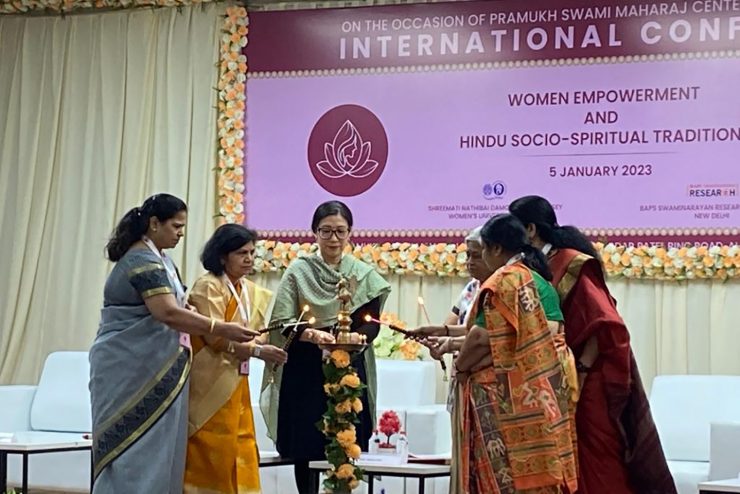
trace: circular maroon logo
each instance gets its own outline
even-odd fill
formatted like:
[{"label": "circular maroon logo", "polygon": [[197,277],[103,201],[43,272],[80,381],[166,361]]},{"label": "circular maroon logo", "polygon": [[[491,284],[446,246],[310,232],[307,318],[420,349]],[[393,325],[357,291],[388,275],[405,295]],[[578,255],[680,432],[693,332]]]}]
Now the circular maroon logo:
[{"label": "circular maroon logo", "polygon": [[332,194],[339,196],[353,196],[361,194],[369,189],[378,181],[384,170],[388,155],[388,139],[382,124],[376,115],[364,107],[356,105],[341,105],[330,110],[321,116],[313,128],[308,141],[308,161],[311,172],[320,186]]}]

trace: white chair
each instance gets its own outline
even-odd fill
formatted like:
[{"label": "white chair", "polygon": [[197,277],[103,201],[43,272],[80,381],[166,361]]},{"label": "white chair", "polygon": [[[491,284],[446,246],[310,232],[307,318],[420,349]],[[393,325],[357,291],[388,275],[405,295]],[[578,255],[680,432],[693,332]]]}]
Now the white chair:
[{"label": "white chair", "polygon": [[[14,434],[16,442],[72,442],[82,440],[82,434],[92,432],[89,387],[89,364],[87,352],[54,352],[47,357],[38,386],[0,386],[0,432]],[[71,492],[90,492],[90,452],[65,452],[33,455],[29,457],[29,484],[31,488]],[[8,460],[8,484],[15,485],[21,484],[21,459],[16,455],[9,455]]]},{"label": "white chair", "polygon": [[[740,376],[683,375],[657,376],[653,381],[650,404],[670,470],[680,494],[698,494],[698,483],[709,480],[722,480],[716,476],[729,475],[737,478],[738,472],[732,464],[738,467],[740,427]],[[720,435],[727,436],[727,441],[718,440]]]}]

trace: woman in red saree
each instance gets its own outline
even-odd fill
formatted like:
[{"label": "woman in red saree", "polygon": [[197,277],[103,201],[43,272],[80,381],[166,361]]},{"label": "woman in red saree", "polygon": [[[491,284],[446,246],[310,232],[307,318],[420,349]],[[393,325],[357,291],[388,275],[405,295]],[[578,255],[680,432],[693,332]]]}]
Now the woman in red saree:
[{"label": "woman in red saree", "polygon": [[[577,468],[568,407],[570,392],[547,320],[538,288],[538,279],[551,278],[544,254],[528,244],[523,225],[511,215],[499,215],[490,219],[481,231],[486,264],[496,272],[482,284],[468,321],[472,324],[455,364],[463,389],[460,403],[463,422],[461,470],[462,492],[466,494],[549,494],[572,493],[576,488]],[[554,289],[547,284],[555,298]]]},{"label": "woman in red saree", "polygon": [[559,227],[553,207],[546,199],[536,196],[528,196],[515,200],[509,210],[526,225],[532,243],[546,254],[553,274],[553,283],[558,289],[565,318],[566,340],[576,357],[582,385],[576,416],[579,462],[578,494],[675,494],[676,489],[664,455],[631,347],[629,333],[608,290],[599,257],[590,241],[575,227]]}]

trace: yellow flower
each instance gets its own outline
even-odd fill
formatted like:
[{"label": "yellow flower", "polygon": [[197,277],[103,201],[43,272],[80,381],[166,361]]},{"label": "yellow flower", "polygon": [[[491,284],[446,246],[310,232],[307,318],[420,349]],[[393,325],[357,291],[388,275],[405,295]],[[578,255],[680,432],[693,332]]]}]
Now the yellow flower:
[{"label": "yellow flower", "polygon": [[352,402],[348,400],[344,400],[343,402],[339,403],[335,406],[335,411],[340,414],[346,414],[351,412],[352,410]]},{"label": "yellow flower", "polygon": [[324,383],[324,388],[325,394],[330,395],[334,393],[338,388],[339,387],[335,384],[326,383],[325,385]]},{"label": "yellow flower", "polygon": [[345,463],[338,468],[336,472],[336,476],[341,479],[354,479],[354,475],[355,467],[351,464]]},{"label": "yellow flower", "polygon": [[341,379],[340,384],[342,386],[347,386],[355,389],[359,387],[361,383],[360,379],[355,373],[346,375]]},{"label": "yellow flower", "polygon": [[338,432],[336,436],[339,443],[345,449],[351,446],[356,444],[357,439],[356,435],[356,431],[354,427],[350,429],[343,430]]},{"label": "yellow flower", "polygon": [[350,362],[350,356],[346,351],[342,350],[335,350],[331,352],[331,358],[335,366],[339,368],[345,368],[349,366]]},{"label": "yellow flower", "polygon": [[361,455],[361,450],[360,446],[356,444],[352,444],[345,448],[345,451],[350,458],[355,459],[359,459]]},{"label": "yellow flower", "polygon": [[357,398],[355,398],[352,403],[352,408],[355,413],[360,413],[363,409],[363,405],[361,400]]},{"label": "yellow flower", "polygon": [[349,484],[350,489],[354,490],[355,489],[360,486],[360,481],[356,479],[354,479],[350,481]]}]

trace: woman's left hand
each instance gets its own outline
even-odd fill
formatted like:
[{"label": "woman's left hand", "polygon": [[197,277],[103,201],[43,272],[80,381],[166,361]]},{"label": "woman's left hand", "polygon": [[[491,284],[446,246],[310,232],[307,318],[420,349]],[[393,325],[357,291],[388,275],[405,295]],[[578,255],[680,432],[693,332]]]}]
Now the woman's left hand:
[{"label": "woman's left hand", "polygon": [[309,342],[317,345],[330,344],[336,343],[334,336],[327,332],[318,330],[312,328],[308,328],[302,333],[300,340]]}]

